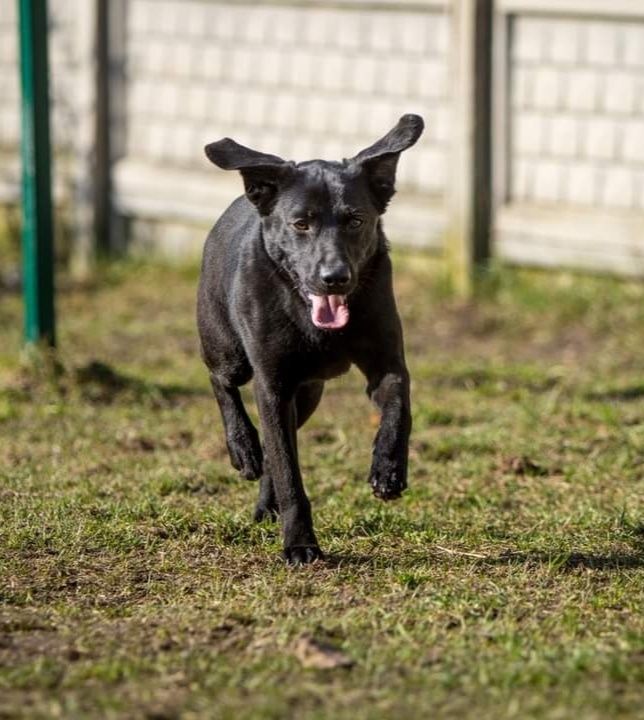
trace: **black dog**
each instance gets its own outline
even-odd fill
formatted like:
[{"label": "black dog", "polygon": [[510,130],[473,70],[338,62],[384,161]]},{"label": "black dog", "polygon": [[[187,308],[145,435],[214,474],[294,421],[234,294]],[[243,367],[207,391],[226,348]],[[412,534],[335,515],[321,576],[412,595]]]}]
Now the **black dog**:
[{"label": "black dog", "polygon": [[[369,480],[375,495],[384,500],[398,498],[406,487],[408,442],[411,426],[408,371],[405,364],[402,331],[392,289],[392,268],[380,218],[393,194],[398,155],[416,142],[424,129],[421,117],[406,114],[387,135],[348,161],[334,162],[315,160],[297,164],[246,148],[227,138],[206,146],[206,157],[223,169],[241,171],[246,194],[234,201],[218,221],[206,240],[198,297],[198,323],[202,353],[222,415],[232,465],[247,479],[262,478],[255,519],[282,516],[285,560],[292,564],[308,563],[322,557],[313,529],[310,505],[304,489],[298,463],[296,431],[311,415],[320,401],[325,381],[347,371],[354,362],[368,379],[367,392],[383,414],[376,438]],[[253,378],[263,437],[263,447],[241,400],[239,388]]]}]

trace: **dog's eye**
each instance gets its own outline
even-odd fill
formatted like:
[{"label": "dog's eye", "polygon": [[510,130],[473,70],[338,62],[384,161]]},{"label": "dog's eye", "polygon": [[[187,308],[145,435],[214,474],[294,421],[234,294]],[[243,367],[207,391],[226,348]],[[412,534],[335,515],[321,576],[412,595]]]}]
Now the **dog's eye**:
[{"label": "dog's eye", "polygon": [[347,222],[347,227],[351,229],[356,229],[361,226],[363,223],[363,219],[357,216],[353,216],[355,217],[350,217]]},{"label": "dog's eye", "polygon": [[292,223],[293,226],[297,231],[302,232],[308,231],[310,227],[308,222],[307,222],[303,220],[297,220]]}]

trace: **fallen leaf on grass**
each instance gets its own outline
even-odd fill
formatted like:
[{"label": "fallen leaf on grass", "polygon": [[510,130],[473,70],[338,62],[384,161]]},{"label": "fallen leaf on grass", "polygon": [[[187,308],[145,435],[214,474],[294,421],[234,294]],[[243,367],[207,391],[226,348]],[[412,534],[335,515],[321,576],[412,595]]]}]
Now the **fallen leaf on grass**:
[{"label": "fallen leaf on grass", "polygon": [[429,667],[440,663],[443,657],[443,653],[435,647],[426,652],[421,661],[422,667]]},{"label": "fallen leaf on grass", "polygon": [[152,439],[146,436],[140,435],[133,430],[129,430],[122,434],[116,439],[121,448],[127,451],[134,452],[152,452],[157,448],[157,443]]},{"label": "fallen leaf on grass", "polygon": [[193,442],[193,436],[191,432],[187,431],[181,431],[157,441],[148,436],[142,435],[133,430],[129,430],[118,437],[118,443],[125,451],[140,452],[153,452],[160,448],[167,450],[178,450],[185,449],[191,446]]},{"label": "fallen leaf on grass", "polygon": [[341,667],[349,668],[355,664],[353,660],[328,642],[319,640],[307,635],[300,638],[295,644],[294,653],[304,668],[323,669],[331,669]]}]

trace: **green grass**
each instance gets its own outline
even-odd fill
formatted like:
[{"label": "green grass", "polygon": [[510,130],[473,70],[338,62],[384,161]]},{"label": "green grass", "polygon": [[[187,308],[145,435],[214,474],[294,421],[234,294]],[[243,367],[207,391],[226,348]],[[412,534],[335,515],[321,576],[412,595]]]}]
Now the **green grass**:
[{"label": "green grass", "polygon": [[[576,275],[496,270],[489,274],[481,301],[464,305],[448,298],[439,269],[416,256],[396,256],[397,289],[413,382],[414,429],[410,454],[410,489],[399,503],[385,505],[373,499],[366,481],[375,419],[357,372],[328,384],[321,407],[300,434],[301,461],[326,562],[294,570],[281,564],[279,528],[250,521],[257,485],[238,479],[228,462],[217,412],[198,353],[194,325],[196,270],[124,264],[107,267],[90,287],[65,286],[59,297],[60,353],[52,359],[22,354],[20,298],[2,295],[0,313],[0,717],[129,718],[445,718],[637,718],[644,701],[644,286]],[[350,668],[304,669],[294,648],[304,634],[332,643],[355,663]]]}]

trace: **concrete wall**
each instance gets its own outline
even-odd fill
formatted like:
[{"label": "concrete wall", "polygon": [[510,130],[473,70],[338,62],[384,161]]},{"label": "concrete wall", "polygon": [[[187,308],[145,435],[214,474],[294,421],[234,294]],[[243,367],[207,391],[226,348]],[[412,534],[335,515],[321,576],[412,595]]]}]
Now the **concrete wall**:
[{"label": "concrete wall", "polygon": [[[399,193],[385,221],[392,241],[441,251],[448,219],[447,195],[453,187],[455,106],[453,75],[457,40],[452,21],[452,0],[371,0],[228,2],[217,0],[112,0],[112,83],[116,105],[112,125],[114,141],[113,187],[119,234],[126,233],[134,247],[184,257],[199,252],[205,229],[241,189],[240,178],[213,168],[203,156],[203,144],[227,135],[256,148],[298,160],[319,157],[334,159],[351,156],[389,129],[404,111],[423,114],[428,129],[419,144],[400,160]],[[502,259],[523,264],[566,266],[644,275],[644,3],[634,0],[496,0],[493,152],[495,168],[494,253]],[[52,73],[57,194],[79,206],[88,195],[91,166],[91,37],[93,0],[52,0]],[[8,3],[0,20],[0,202],[17,199],[18,100],[16,62],[15,3]],[[87,222],[78,221],[79,235],[87,234]]]},{"label": "concrete wall", "polygon": [[[51,129],[54,154],[54,172],[58,198],[68,195],[78,171],[75,166],[80,145],[80,135],[91,117],[91,103],[88,94],[88,70],[86,62],[88,52],[91,48],[91,15],[87,9],[91,4],[82,0],[49,0],[50,22],[50,89],[52,100],[52,118]],[[0,200],[16,200],[19,196],[19,145],[20,135],[17,2],[3,2],[0,18]]]},{"label": "concrete wall", "polygon": [[[511,11],[505,16],[507,44],[507,124],[497,139],[500,162],[505,164],[505,181],[496,214],[496,250],[500,256],[516,262],[550,266],[569,266],[634,275],[644,275],[644,3],[562,2],[536,14],[539,3],[523,0],[505,1]],[[495,90],[502,93],[503,77]]]},{"label": "concrete wall", "polygon": [[[49,40],[50,70],[52,164],[53,196],[57,207],[56,228],[58,254],[67,253],[72,243],[78,255],[89,255],[91,240],[91,172],[93,148],[94,98],[92,55],[93,43],[93,3],[85,0],[49,0],[50,29]],[[0,210],[14,208],[20,201],[20,111],[17,2],[3,2],[0,14]]]},{"label": "concrete wall", "polygon": [[514,38],[511,50],[513,74],[512,108],[513,112],[511,200],[522,202],[644,211],[644,22],[560,18],[518,17],[514,23]]},{"label": "concrete wall", "polygon": [[[186,246],[201,245],[200,224],[211,222],[241,188],[240,178],[219,172],[203,158],[204,144],[227,135],[247,145],[291,159],[339,159],[353,155],[385,133],[405,111],[421,113],[427,121],[427,131],[415,149],[400,161],[399,194],[389,222],[401,242],[437,246],[444,223],[441,198],[447,183],[449,128],[448,15],[429,2],[413,9],[363,10],[357,2],[337,8],[307,7],[305,2],[287,6],[219,3],[193,0],[183,2],[132,0],[127,4],[126,41],[128,73],[126,154],[116,167],[117,201],[122,212],[139,220],[132,226],[136,241],[163,247],[168,252],[186,252]],[[196,225],[194,244],[187,229],[172,221],[184,217]],[[154,225],[144,235],[141,220],[147,217]],[[161,177],[158,166],[175,171]]]}]

